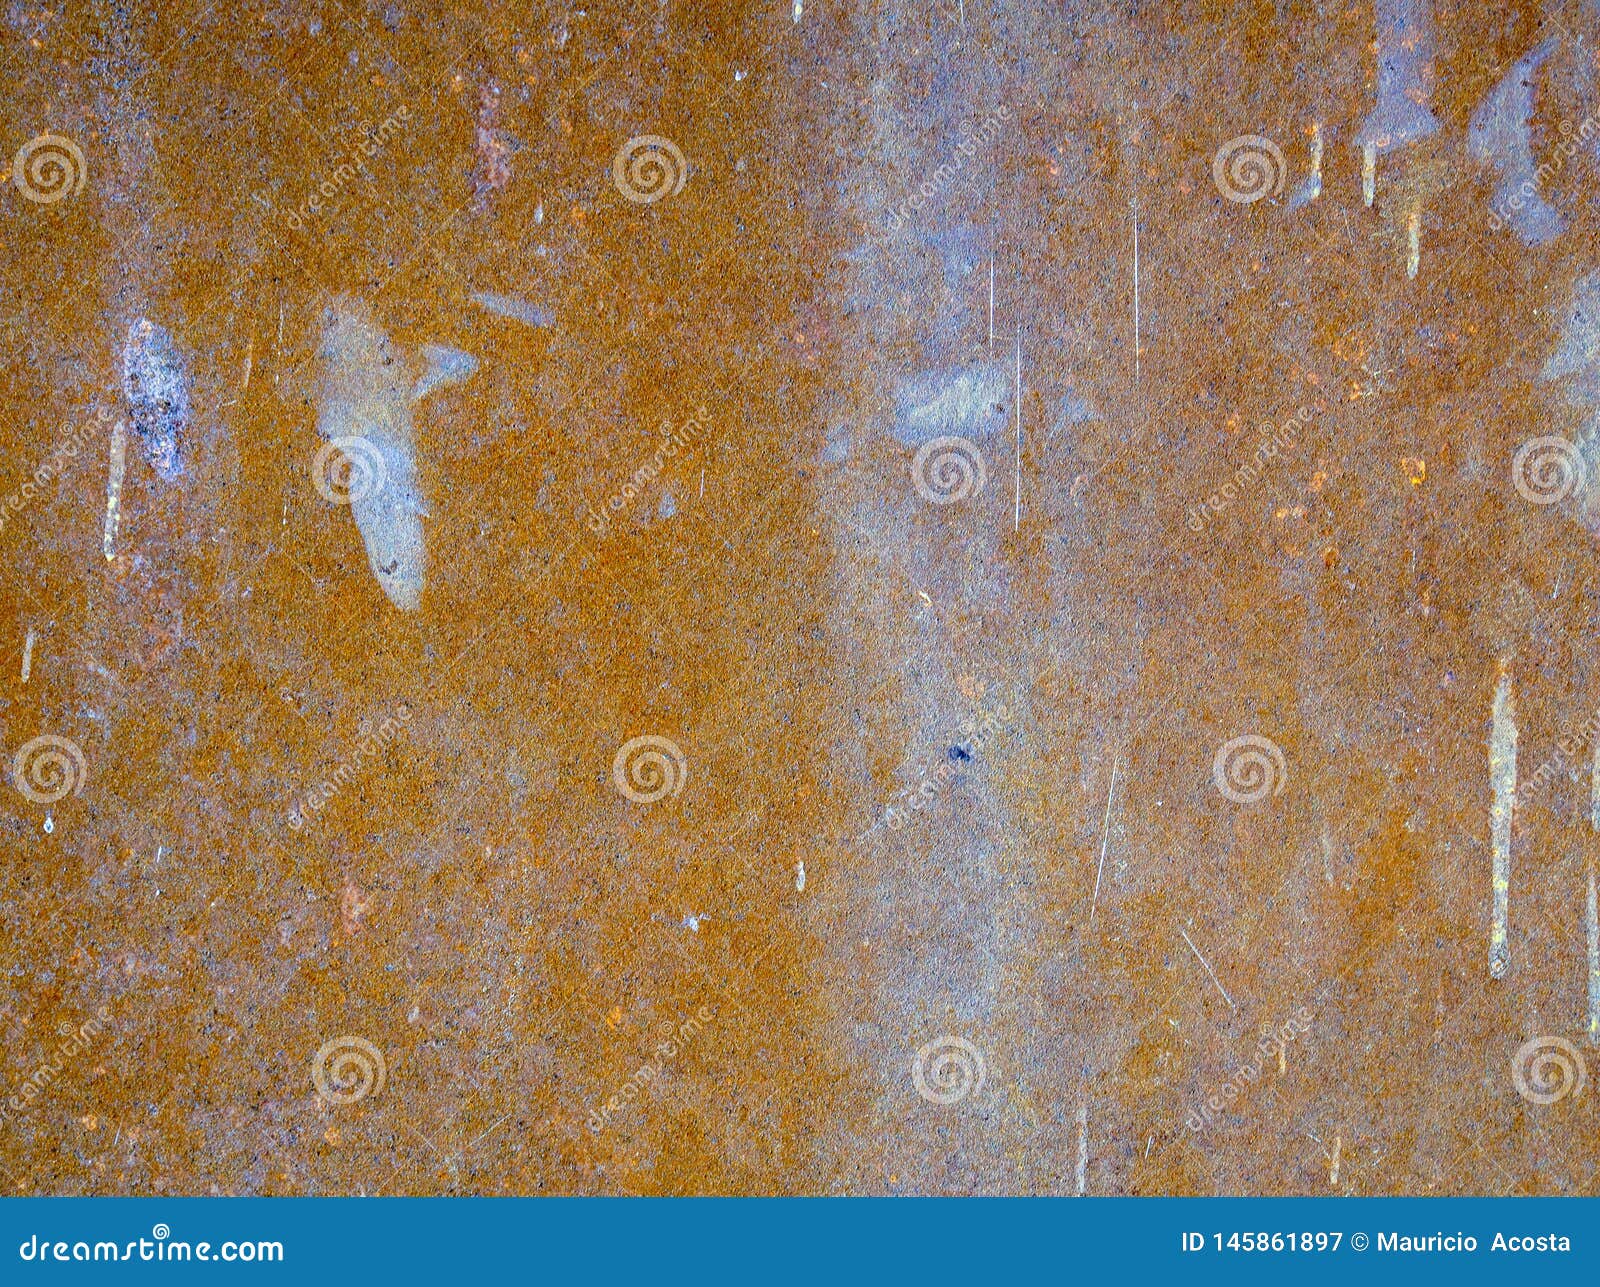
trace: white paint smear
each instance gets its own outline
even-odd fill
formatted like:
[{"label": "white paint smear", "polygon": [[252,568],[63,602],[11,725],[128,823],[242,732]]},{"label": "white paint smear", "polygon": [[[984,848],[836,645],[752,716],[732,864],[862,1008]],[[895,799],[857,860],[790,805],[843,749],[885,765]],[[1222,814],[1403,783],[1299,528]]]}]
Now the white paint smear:
[{"label": "white paint smear", "polygon": [[419,376],[360,300],[341,296],[324,313],[319,354],[318,431],[326,441],[359,440],[370,448],[369,485],[350,488],[350,510],[362,537],[374,576],[392,603],[403,611],[416,611],[420,605],[425,582],[425,546],[421,519],[427,514],[417,479],[413,405],[433,389],[466,379],[476,370],[477,360],[462,351],[439,345],[422,345],[424,369]]}]

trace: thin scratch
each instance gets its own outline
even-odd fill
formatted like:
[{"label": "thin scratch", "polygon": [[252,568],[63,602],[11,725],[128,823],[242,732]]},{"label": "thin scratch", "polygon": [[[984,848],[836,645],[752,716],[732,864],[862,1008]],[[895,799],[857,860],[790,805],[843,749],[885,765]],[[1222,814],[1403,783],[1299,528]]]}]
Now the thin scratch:
[{"label": "thin scratch", "polygon": [[1113,767],[1102,829],[1103,834],[1102,849],[1098,866],[1091,911],[1090,925],[1093,926],[1101,884],[1101,880],[1109,842],[1109,822],[1119,761],[1119,757],[1114,757]]},{"label": "thin scratch", "polygon": [[22,659],[20,680],[25,686],[29,681],[31,670],[32,656],[36,638],[36,632],[34,628],[30,627],[26,635],[24,651]]},{"label": "thin scratch", "polygon": [[1205,960],[1184,929],[1180,926],[1180,933],[1223,996],[1232,1009],[1238,1010],[1209,964]]}]

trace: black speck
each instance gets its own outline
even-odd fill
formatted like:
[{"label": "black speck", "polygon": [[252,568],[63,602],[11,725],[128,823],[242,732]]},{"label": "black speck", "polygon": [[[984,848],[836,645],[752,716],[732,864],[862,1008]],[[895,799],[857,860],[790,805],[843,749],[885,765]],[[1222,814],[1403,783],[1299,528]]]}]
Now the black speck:
[{"label": "black speck", "polygon": [[947,755],[950,760],[954,762],[964,762],[972,760],[972,754],[961,745],[953,745],[948,750]]}]

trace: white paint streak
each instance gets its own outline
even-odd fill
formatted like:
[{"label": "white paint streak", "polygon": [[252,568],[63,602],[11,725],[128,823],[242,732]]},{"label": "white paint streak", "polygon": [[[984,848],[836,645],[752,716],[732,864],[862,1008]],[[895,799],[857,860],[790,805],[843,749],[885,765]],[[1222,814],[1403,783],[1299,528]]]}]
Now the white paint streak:
[{"label": "white paint streak", "polygon": [[1088,1148],[1088,1107],[1086,1099],[1081,1102],[1076,1112],[1076,1121],[1078,1129],[1078,1151],[1076,1173],[1077,1196],[1086,1196]]},{"label": "white paint streak", "polygon": [[1597,906],[1597,888],[1594,864],[1591,858],[1588,869],[1586,909],[1587,988],[1588,1009],[1587,1030],[1590,1044],[1600,1046],[1600,910]]},{"label": "white paint streak", "polygon": [[1509,874],[1514,803],[1516,787],[1516,761],[1517,733],[1511,675],[1503,662],[1500,667],[1493,704],[1489,757],[1490,776],[1493,799],[1490,812],[1492,855],[1492,911],[1490,937],[1489,966],[1491,978],[1504,978],[1509,966],[1508,929]]},{"label": "white paint streak", "polygon": [[33,651],[36,640],[36,630],[30,626],[26,634],[24,651],[22,656],[20,682],[25,685],[29,682],[30,677]]},{"label": "white paint streak", "polygon": [[110,455],[103,537],[103,555],[108,562],[114,560],[116,541],[120,518],[120,496],[125,476],[127,431],[124,421],[119,420],[113,427],[110,440]]},{"label": "white paint streak", "polygon": [[1014,508],[1014,531],[1020,530],[1020,495],[1022,444],[1021,401],[1021,331],[1019,327],[1016,340],[1016,359],[1014,392],[1016,431],[1015,496]]}]

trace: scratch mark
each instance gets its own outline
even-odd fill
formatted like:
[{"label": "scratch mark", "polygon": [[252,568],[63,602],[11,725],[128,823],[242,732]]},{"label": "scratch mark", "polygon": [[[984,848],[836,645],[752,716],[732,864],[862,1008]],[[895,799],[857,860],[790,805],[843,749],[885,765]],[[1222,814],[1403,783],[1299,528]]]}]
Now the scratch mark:
[{"label": "scratch mark", "polygon": [[1119,759],[1114,757],[1113,767],[1102,829],[1102,849],[1098,866],[1091,912],[1090,924],[1092,928],[1096,911],[1104,864],[1106,858],[1109,839],[1109,824]]},{"label": "scratch mark", "polygon": [[31,670],[32,656],[36,638],[36,632],[34,628],[30,627],[26,635],[24,651],[21,664],[21,672],[20,679],[22,684],[26,685],[29,681]]},{"label": "scratch mark", "polygon": [[1340,1165],[1342,1146],[1342,1135],[1336,1134],[1332,1156],[1330,1162],[1329,1181],[1330,1187],[1337,1187]]},{"label": "scratch mark", "polygon": [[1232,1009],[1238,1010],[1216,975],[1187,934],[1185,930],[1180,926],[1180,933],[1223,996]]}]

